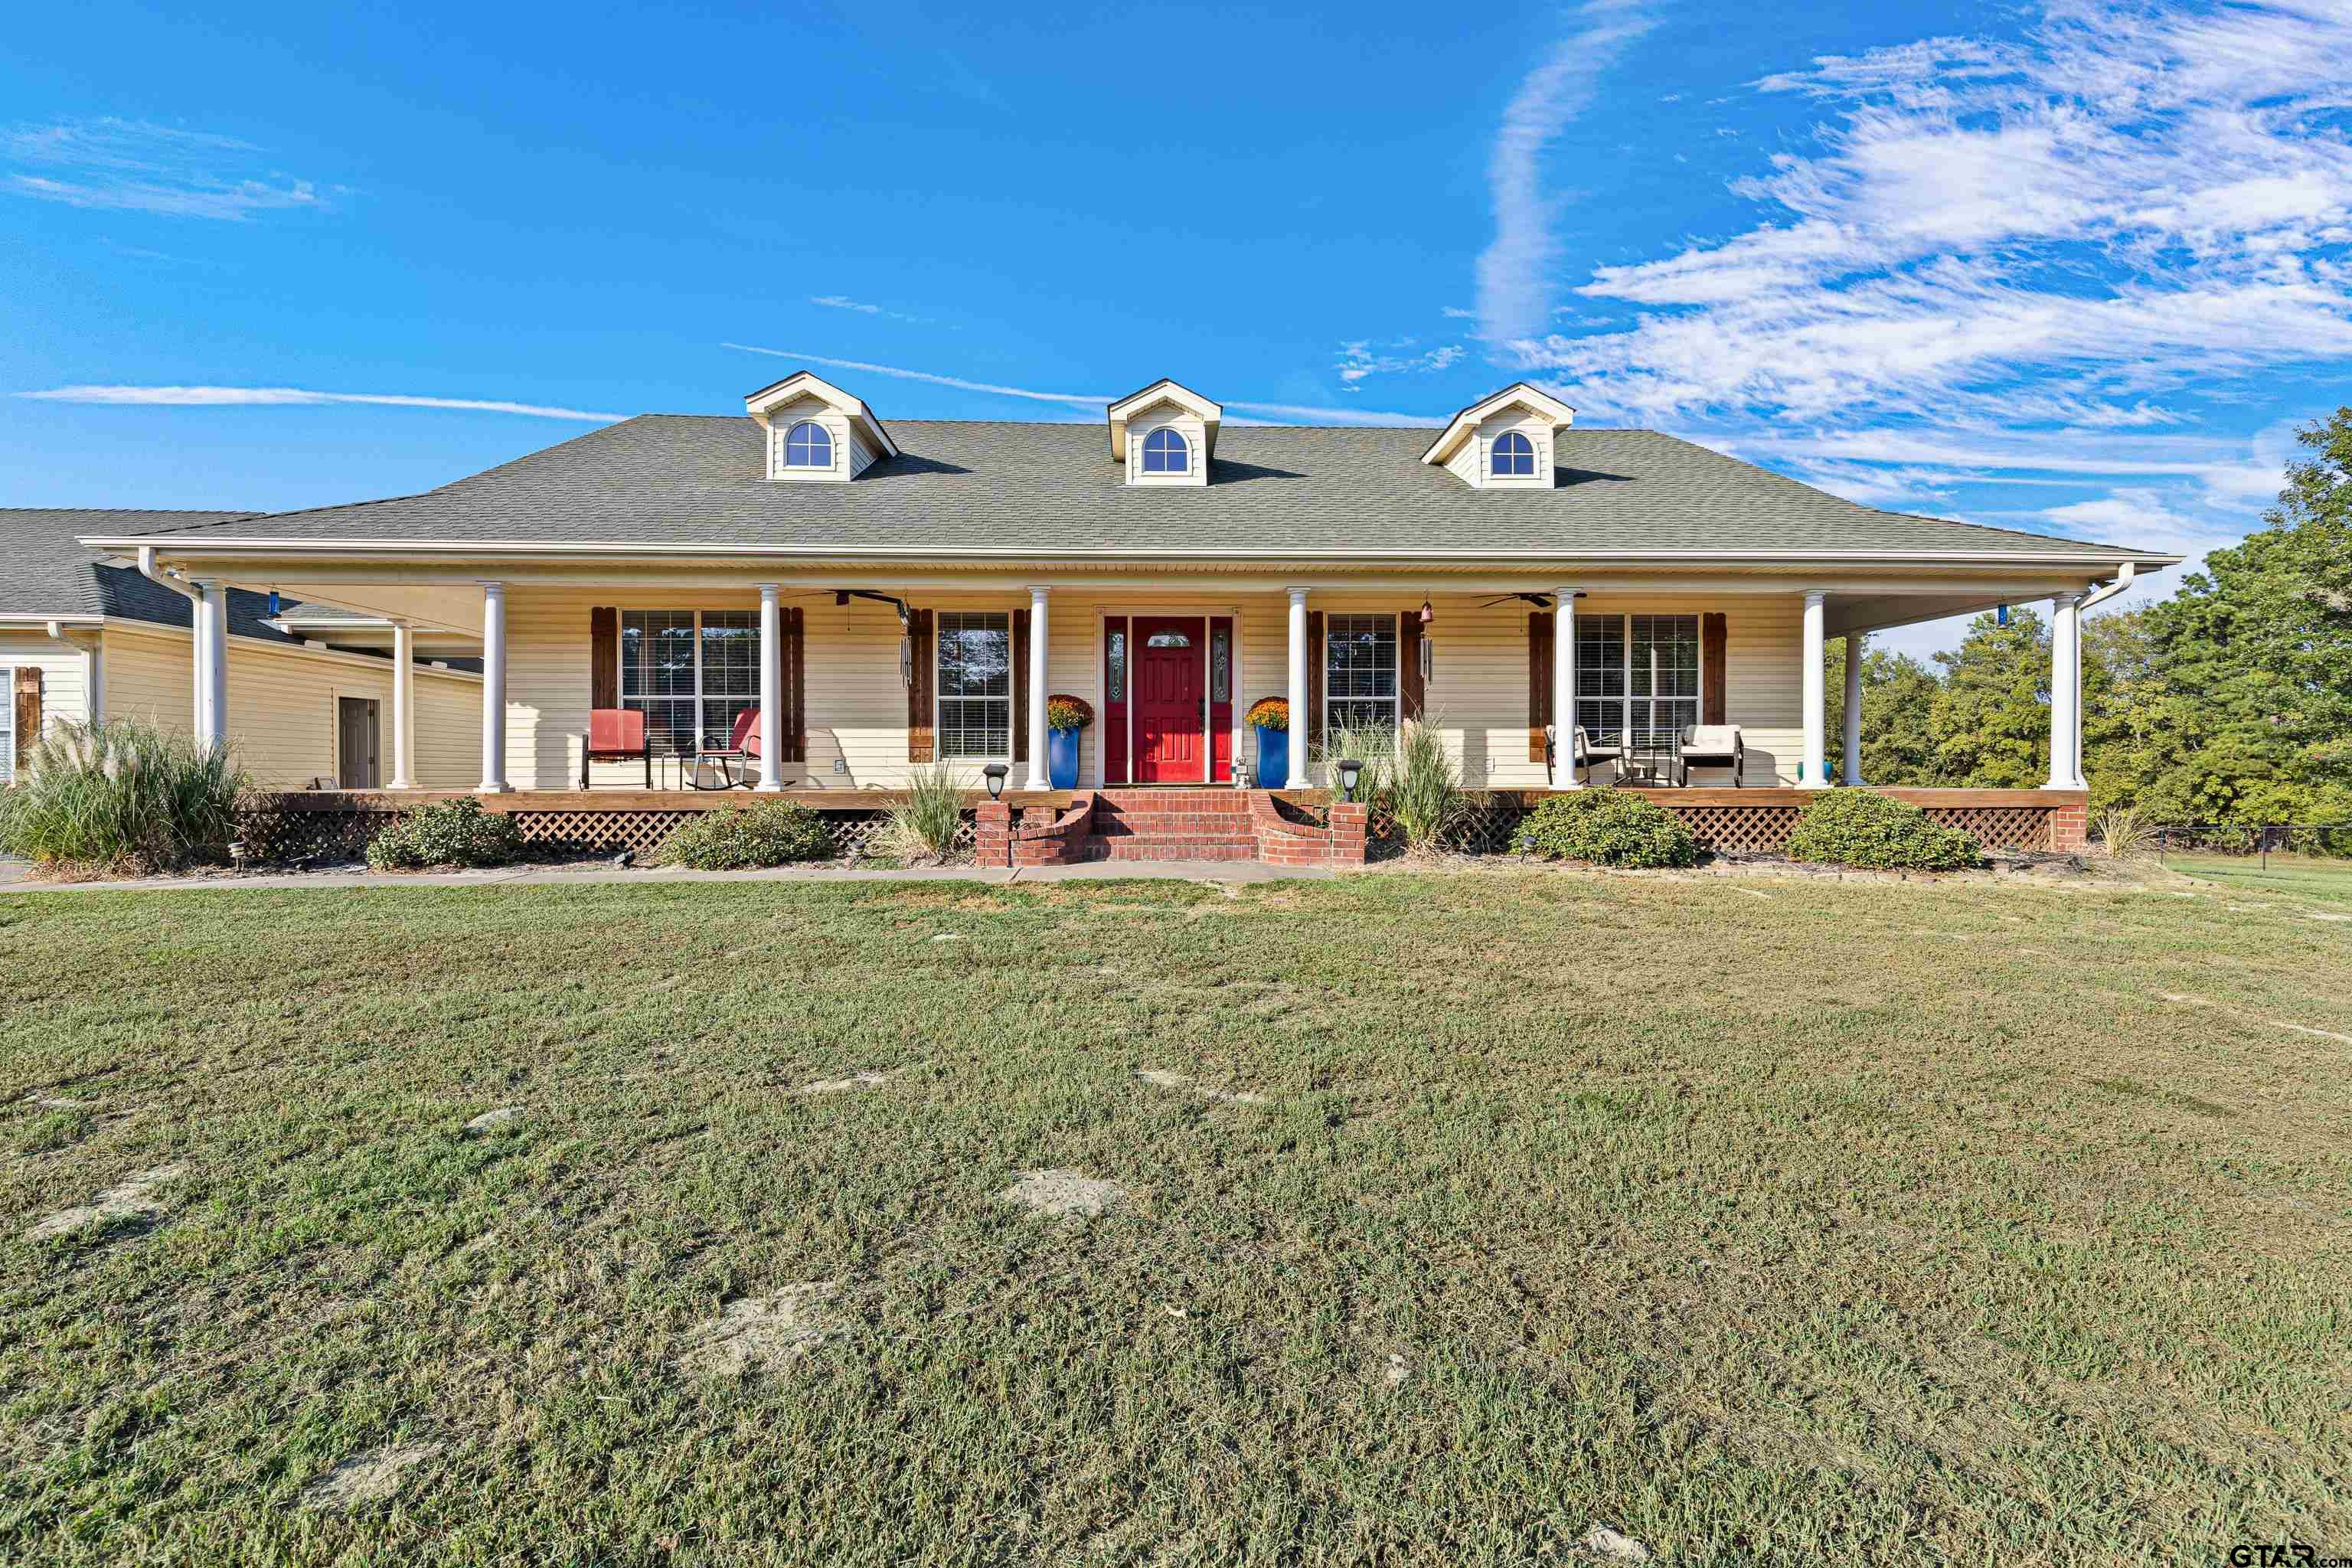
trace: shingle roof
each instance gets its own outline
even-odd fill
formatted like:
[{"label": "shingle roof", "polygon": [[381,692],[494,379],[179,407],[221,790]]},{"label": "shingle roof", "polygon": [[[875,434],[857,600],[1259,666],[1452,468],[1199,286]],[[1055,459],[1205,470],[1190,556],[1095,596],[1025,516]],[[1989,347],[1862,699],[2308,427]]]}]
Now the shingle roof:
[{"label": "shingle roof", "polygon": [[1480,490],[1419,459],[1431,437],[1427,427],[1233,426],[1223,432],[1206,489],[1126,486],[1095,425],[901,420],[892,426],[903,449],[846,485],[765,481],[760,428],[739,416],[639,416],[417,496],[173,528],[232,537],[367,541],[706,544],[815,548],[1060,552],[1321,551],[1442,555],[1517,552],[1822,552],[2155,555],[2145,552],[1869,509],[1686,441],[1647,430],[1570,429],[1559,434],[1559,487],[1544,490]]},{"label": "shingle roof", "polygon": [[[109,564],[77,542],[81,536],[155,532],[239,521],[255,514],[236,512],[87,509],[0,509],[0,616],[101,616],[184,626],[192,625],[194,613],[187,598],[145,578],[131,568]],[[292,641],[266,625],[267,596],[232,588],[226,596],[232,635]]]}]

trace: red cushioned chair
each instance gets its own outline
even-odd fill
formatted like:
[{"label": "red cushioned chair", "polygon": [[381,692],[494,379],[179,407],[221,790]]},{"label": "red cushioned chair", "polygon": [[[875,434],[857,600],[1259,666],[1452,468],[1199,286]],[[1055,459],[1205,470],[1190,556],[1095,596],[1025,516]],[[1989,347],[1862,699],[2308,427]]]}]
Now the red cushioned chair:
[{"label": "red cushioned chair", "polygon": [[650,741],[644,711],[617,709],[595,709],[591,711],[589,731],[583,751],[580,786],[583,791],[590,787],[589,763],[595,761],[643,760],[646,790],[653,789]]},{"label": "red cushioned chair", "polygon": [[[727,749],[697,750],[688,782],[692,788],[751,788],[756,782],[758,763],[761,755],[761,710],[755,706],[740,710],[733,723]],[[699,782],[704,763],[716,763],[725,783],[707,786]]]}]

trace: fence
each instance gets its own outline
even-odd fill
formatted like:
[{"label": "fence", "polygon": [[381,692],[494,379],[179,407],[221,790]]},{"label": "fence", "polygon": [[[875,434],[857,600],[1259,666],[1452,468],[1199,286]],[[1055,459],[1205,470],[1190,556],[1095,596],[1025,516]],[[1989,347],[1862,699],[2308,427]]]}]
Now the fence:
[{"label": "fence", "polygon": [[2221,854],[2260,858],[2266,869],[2270,854],[2299,854],[2323,858],[2352,858],[2352,824],[2206,824],[2161,826],[2147,831],[2157,846],[2160,864],[2171,853]]}]

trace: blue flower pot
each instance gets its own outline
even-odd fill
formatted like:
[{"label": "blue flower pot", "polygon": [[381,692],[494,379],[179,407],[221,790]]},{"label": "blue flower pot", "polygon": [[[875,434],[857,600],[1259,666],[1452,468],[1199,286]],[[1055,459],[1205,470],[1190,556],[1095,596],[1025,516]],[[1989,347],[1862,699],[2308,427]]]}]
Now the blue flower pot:
[{"label": "blue flower pot", "polygon": [[1256,724],[1257,754],[1254,781],[1257,788],[1278,789],[1287,787],[1289,780],[1289,751],[1287,731]]},{"label": "blue flower pot", "polygon": [[1074,789],[1077,784],[1079,770],[1079,741],[1083,731],[1073,729],[1048,731],[1049,783],[1055,790]]}]

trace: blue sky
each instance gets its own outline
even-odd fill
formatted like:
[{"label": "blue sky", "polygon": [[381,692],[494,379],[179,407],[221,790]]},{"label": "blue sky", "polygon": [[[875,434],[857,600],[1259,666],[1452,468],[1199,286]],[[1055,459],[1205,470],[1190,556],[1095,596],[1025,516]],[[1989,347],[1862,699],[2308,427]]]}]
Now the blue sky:
[{"label": "blue sky", "polygon": [[[1430,419],[1522,375],[1559,390],[1588,425],[1637,424],[1688,435],[1872,504],[2198,552],[2256,527],[2301,423],[2338,404],[2352,342],[2351,2],[2300,0],[2246,5],[1597,4],[1479,7],[1475,27],[1426,5],[1150,10],[671,6],[47,7],[14,19],[0,89],[0,504],[286,508],[421,489],[636,411],[724,411],[793,364],[814,363],[891,417],[1098,418],[1100,399],[1171,374],[1246,416],[1301,421]],[[1949,642],[1946,626],[1896,634],[1915,649]]]}]

